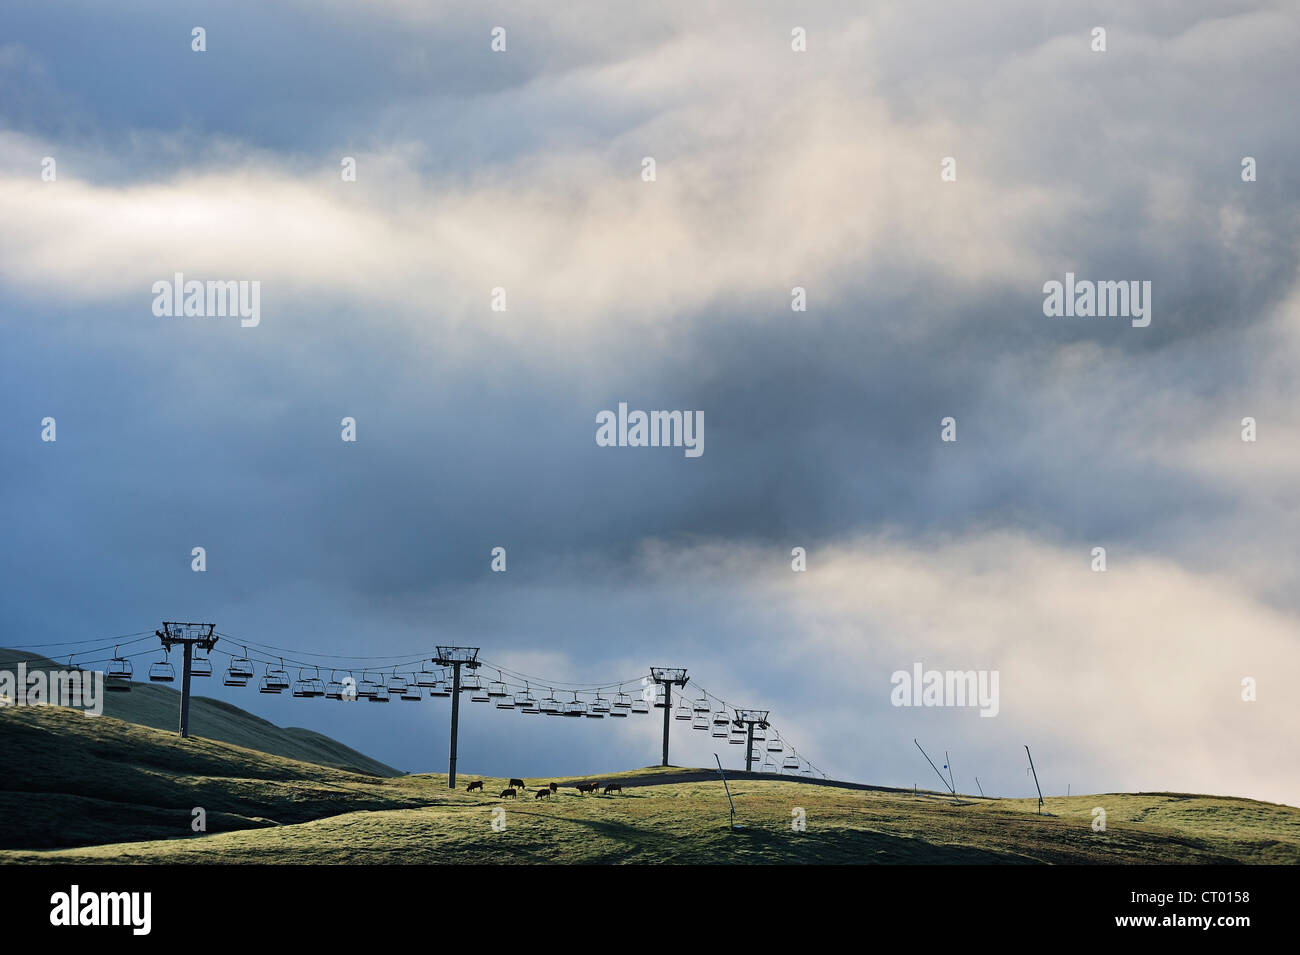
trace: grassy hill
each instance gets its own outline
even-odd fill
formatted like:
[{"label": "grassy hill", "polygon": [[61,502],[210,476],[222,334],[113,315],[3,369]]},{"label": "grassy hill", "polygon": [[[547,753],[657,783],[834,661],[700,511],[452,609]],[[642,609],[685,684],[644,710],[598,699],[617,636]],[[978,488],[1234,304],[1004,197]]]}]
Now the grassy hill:
[{"label": "grassy hill", "polygon": [[[16,771],[0,775],[0,862],[289,863],[785,863],[1300,863],[1300,809],[1240,799],[1165,793],[1092,795],[1048,799],[1046,816],[1036,815],[1034,800],[954,799],[858,785],[728,775],[743,832],[730,832],[727,799],[715,774],[708,770],[650,769],[591,778],[623,782],[623,795],[579,796],[568,779],[553,798],[498,799],[505,780],[485,778],[486,794],[447,790],[445,775],[375,777],[273,756],[221,741],[190,739],[105,717],[90,720],[68,709],[28,707],[0,710],[0,737]],[[208,833],[191,832],[191,809],[207,810]],[[1107,832],[1091,831],[1093,806],[1107,809]],[[803,809],[807,831],[791,831],[792,810]],[[504,807],[504,831],[491,826],[495,807]],[[547,780],[527,780],[531,789]]]},{"label": "grassy hill", "polygon": [[[190,706],[190,731],[193,735],[227,742],[266,753],[385,777],[398,776],[400,772],[326,736],[303,728],[280,727],[231,704],[198,695],[206,680],[195,679]],[[178,725],[179,691],[166,685],[135,682],[130,693],[105,693],[103,715],[158,729],[175,731]],[[23,660],[30,667],[64,669],[67,665],[54,663],[40,655],[0,648],[0,660],[4,660],[6,668],[13,669]]]}]

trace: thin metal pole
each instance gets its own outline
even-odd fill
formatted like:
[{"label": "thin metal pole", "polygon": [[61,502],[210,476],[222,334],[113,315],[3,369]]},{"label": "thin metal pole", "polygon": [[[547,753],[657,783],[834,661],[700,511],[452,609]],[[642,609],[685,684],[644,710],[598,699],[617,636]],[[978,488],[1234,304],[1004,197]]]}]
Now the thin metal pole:
[{"label": "thin metal pole", "polygon": [[916,739],[914,739],[914,743],[923,754],[945,786],[951,789],[947,780],[943,776],[942,774],[925,752]]},{"label": "thin metal pole", "polygon": [[976,775],[975,780],[977,783],[977,787],[979,790],[981,797],[985,796],[982,791],[982,786],[981,786],[977,776]]},{"label": "thin metal pole", "polygon": [[955,794],[955,784],[953,781],[953,776],[950,757],[947,751],[945,751],[945,759],[949,774],[949,780],[950,788]]},{"label": "thin metal pole", "polygon": [[1032,758],[1028,745],[1025,746],[1029,760],[1038,793],[1038,811],[1041,813],[1043,805],[1043,799],[1041,791],[1041,787],[1038,782]]},{"label": "thin metal pole", "polygon": [[461,663],[456,661],[453,665],[453,687],[450,738],[449,775],[448,789],[456,789],[456,784],[457,741],[458,733],[458,719],[461,679]]},{"label": "thin metal pole", "polygon": [[181,738],[188,738],[191,671],[192,642],[187,640],[184,644],[182,691],[181,695],[179,729]]},{"label": "thin metal pole", "polygon": [[735,830],[735,813],[734,802],[730,794],[729,787],[722,768],[719,755],[715,752],[715,761],[717,761],[719,774],[723,781],[730,807],[731,821],[731,829]]},{"label": "thin metal pole", "polygon": [[745,766],[746,772],[751,772],[753,756],[754,728],[754,723],[749,721],[748,728],[746,751],[746,762]]}]

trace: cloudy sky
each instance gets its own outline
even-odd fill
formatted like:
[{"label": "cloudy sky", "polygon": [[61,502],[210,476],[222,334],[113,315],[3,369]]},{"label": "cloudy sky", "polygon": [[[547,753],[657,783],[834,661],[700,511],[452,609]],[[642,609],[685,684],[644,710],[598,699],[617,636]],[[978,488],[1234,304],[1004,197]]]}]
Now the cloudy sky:
[{"label": "cloudy sky", "polygon": [[[958,789],[1029,796],[1023,746],[1030,743],[1046,791],[1197,790],[1300,804],[1300,585],[1300,283],[1300,128],[1295,121],[1300,14],[1289,2],[1003,3],[450,3],[410,0],[195,4],[9,4],[0,23],[0,507],[0,645],[40,644],[154,629],[162,619],[206,620],[253,643],[345,657],[418,655],[436,642],[479,644],[488,660],[549,679],[593,683],[639,677],[651,665],[680,665],[722,698],[769,709],[783,733],[829,775],[889,785],[936,784],[912,740],[952,757]],[[648,765],[659,757],[656,721],[550,721],[471,706],[462,723],[462,770],[537,776]],[[277,698],[205,687],[279,723],[312,727],[412,772],[445,766],[447,701],[379,708]],[[705,450],[597,447],[594,416],[616,406],[703,411]],[[1152,282],[1152,321],[1045,317],[1042,285],[1065,277]],[[999,671],[1000,710],[892,707],[890,674],[913,668]],[[262,321],[153,315],[153,282],[186,278],[260,281]],[[712,762],[708,735],[680,731],[674,763]],[[807,572],[791,570],[791,548],[806,548]],[[340,440],[344,416],[357,420],[356,443]],[[940,441],[942,418],[955,418],[957,441]],[[193,547],[206,548],[207,571],[191,571]],[[507,572],[489,567],[496,546],[507,548]],[[57,420],[57,441],[41,441],[43,418]]]}]

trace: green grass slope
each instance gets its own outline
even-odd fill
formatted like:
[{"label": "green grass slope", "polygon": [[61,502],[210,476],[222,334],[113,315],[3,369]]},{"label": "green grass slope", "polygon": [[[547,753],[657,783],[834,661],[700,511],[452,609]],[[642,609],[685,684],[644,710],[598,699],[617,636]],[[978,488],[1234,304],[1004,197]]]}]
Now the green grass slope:
[{"label": "green grass slope", "polygon": [[[624,794],[580,796],[566,779],[558,795],[538,800],[529,791],[514,801],[497,797],[506,780],[484,777],[485,793],[446,790],[446,776],[428,775],[383,779],[295,761],[205,739],[180,740],[175,735],[55,708],[0,709],[0,742],[18,757],[17,771],[0,778],[0,864],[76,862],[187,863],[770,863],[1300,863],[1300,809],[1239,799],[1163,793],[1095,795],[1048,799],[1047,815],[1036,815],[1034,801],[965,799],[960,804],[936,794],[728,774],[742,832],[730,832],[726,796],[714,773],[706,770],[650,769],[590,778],[624,783]],[[208,811],[208,833],[190,831],[190,810],[199,805]],[[1107,810],[1107,831],[1091,831],[1094,806]],[[803,809],[806,831],[791,830],[795,809]],[[504,810],[504,829],[492,826],[496,809]]]},{"label": "green grass slope", "polygon": [[[207,682],[219,679],[216,675],[210,678],[193,680],[190,710],[190,731],[193,735],[225,742],[271,754],[386,777],[398,776],[400,772],[329,737],[303,728],[278,726],[229,703],[199,695]],[[104,715],[156,729],[175,731],[178,725],[180,691],[167,685],[136,682],[130,693],[104,693]],[[0,648],[0,658],[8,669],[15,669],[18,661],[25,661],[29,667],[65,669],[67,664],[57,664],[39,655]],[[247,692],[256,693],[251,685]]]}]

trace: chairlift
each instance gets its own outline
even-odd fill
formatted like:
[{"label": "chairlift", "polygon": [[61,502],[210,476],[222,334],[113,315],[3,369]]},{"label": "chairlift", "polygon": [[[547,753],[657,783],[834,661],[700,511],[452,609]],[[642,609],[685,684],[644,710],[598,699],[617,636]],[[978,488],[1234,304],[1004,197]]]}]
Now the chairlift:
[{"label": "chairlift", "polygon": [[369,696],[369,701],[373,703],[386,703],[390,702],[390,697],[387,693],[380,690],[370,697]]},{"label": "chairlift", "polygon": [[625,694],[620,691],[613,700],[608,715],[614,718],[626,718],[630,712],[631,704],[631,699]]},{"label": "chairlift", "polygon": [[482,691],[483,687],[481,679],[478,675],[471,672],[463,677],[461,681],[461,691],[464,692]]},{"label": "chairlift", "polygon": [[[247,654],[247,648],[244,647],[244,657],[232,657],[227,673],[227,680],[242,680],[246,681],[254,677],[255,673],[253,665]],[[228,685],[235,685],[228,682]]]},{"label": "chairlift", "polygon": [[727,722],[718,720],[716,713],[712,722],[711,737],[725,740],[730,734],[730,729]]},{"label": "chairlift", "polygon": [[782,742],[778,736],[774,736],[766,741],[766,750],[770,753],[779,753],[783,751],[784,747]]},{"label": "chairlift", "polygon": [[491,698],[487,688],[482,681],[476,678],[476,684],[471,691],[471,702],[482,703],[490,702]]},{"label": "chairlift", "polygon": [[108,663],[105,676],[109,679],[130,680],[133,675],[133,663],[128,659],[120,656],[119,647],[115,646],[114,656]]},{"label": "chairlift", "polygon": [[412,673],[406,685],[406,689],[400,694],[400,700],[407,701],[417,702],[422,701],[423,697],[422,689],[418,682],[418,674]]},{"label": "chairlift", "polygon": [[539,703],[539,710],[542,714],[550,716],[560,715],[562,711],[562,704],[555,698],[553,689],[549,691],[550,695]]},{"label": "chairlift", "polygon": [[489,684],[487,692],[490,698],[497,699],[511,696],[504,682],[501,674],[498,670],[498,680]]},{"label": "chairlift", "polygon": [[207,678],[212,676],[213,670],[211,660],[206,656],[200,656],[196,653],[192,658],[190,672],[191,677],[200,677]]},{"label": "chairlift", "polygon": [[585,717],[595,719],[603,719],[609,713],[610,709],[609,702],[600,696],[598,691],[595,699],[588,705]]},{"label": "chairlift", "polygon": [[536,714],[541,711],[536,701],[526,683],[524,691],[515,695],[514,700],[516,707],[521,711],[527,714]]},{"label": "chairlift", "polygon": [[224,679],[224,685],[234,687],[245,687],[251,674],[245,675],[241,668],[236,667],[237,660],[233,657],[231,663],[228,667]]},{"label": "chairlift", "polygon": [[393,695],[400,695],[406,692],[408,688],[408,684],[406,679],[398,674],[394,665],[392,675],[388,677],[386,685],[386,693]]},{"label": "chairlift", "polygon": [[683,701],[674,708],[674,717],[676,720],[683,721],[691,720],[693,715],[691,706]]},{"label": "chairlift", "polygon": [[344,688],[343,684],[337,680],[335,671],[331,671],[331,679],[327,685],[324,694],[326,699],[338,700],[342,701]]},{"label": "chairlift", "polygon": [[449,697],[453,694],[450,686],[444,679],[437,682],[430,690],[430,696],[442,698]]},{"label": "chairlift", "polygon": [[489,695],[496,699],[496,708],[499,710],[514,710],[516,706],[515,696],[511,694],[506,686],[503,682],[499,682],[499,686],[502,691],[500,694],[494,694],[489,686]]},{"label": "chairlift", "polygon": [[380,685],[364,670],[361,680],[357,685],[356,696],[362,699],[372,699],[380,693]]},{"label": "chairlift", "polygon": [[429,669],[429,663],[424,663],[420,672],[414,675],[414,680],[418,686],[426,688],[434,688],[438,686],[439,682],[439,675],[436,671]]},{"label": "chairlift", "polygon": [[666,705],[666,687],[662,684],[656,684],[656,691],[654,705],[655,709],[663,709]]},{"label": "chairlift", "polygon": [[800,760],[795,754],[791,753],[784,758],[782,765],[783,769],[798,769],[800,765]]},{"label": "chairlift", "polygon": [[710,722],[707,714],[701,714],[697,713],[693,718],[692,728],[695,730],[708,731],[710,727]]},{"label": "chairlift", "polygon": [[649,701],[640,698],[633,701],[631,705],[631,712],[639,714],[645,714],[649,713],[650,707]]},{"label": "chairlift", "polygon": [[582,717],[586,712],[586,704],[579,699],[577,692],[574,692],[574,700],[566,702],[563,715],[571,718]]},{"label": "chairlift", "polygon": [[735,745],[745,745],[747,735],[745,730],[734,726],[730,731],[729,738],[729,743]]},{"label": "chairlift", "polygon": [[764,723],[755,723],[753,726],[753,740],[756,742],[762,742],[766,740],[766,728]]},{"label": "chairlift", "polygon": [[271,668],[268,662],[264,677],[265,681],[271,686],[275,687],[278,691],[290,688],[290,680],[283,666],[283,660],[281,657],[279,668]]},{"label": "chairlift", "polygon": [[760,770],[765,773],[771,773],[776,771],[776,763],[769,757],[763,760]]},{"label": "chairlift", "polygon": [[151,682],[162,683],[170,683],[175,681],[175,670],[168,660],[169,651],[164,650],[164,661],[157,662],[151,665],[148,673],[148,677]]},{"label": "chairlift", "polygon": [[711,710],[711,706],[706,696],[702,696],[696,699],[692,707],[693,713],[707,716]]}]

